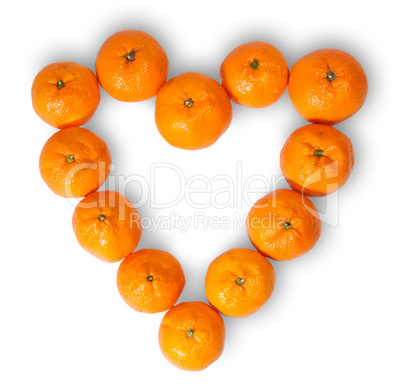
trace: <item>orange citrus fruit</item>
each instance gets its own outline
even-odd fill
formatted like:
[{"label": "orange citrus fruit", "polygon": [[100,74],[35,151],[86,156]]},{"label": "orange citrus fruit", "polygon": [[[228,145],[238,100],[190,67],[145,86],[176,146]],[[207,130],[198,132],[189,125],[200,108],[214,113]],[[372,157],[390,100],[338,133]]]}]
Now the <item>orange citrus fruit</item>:
[{"label": "orange citrus fruit", "polygon": [[334,192],[345,184],[353,168],[354,162],[353,146],[349,138],[345,135],[331,126],[323,124],[311,124],[302,127],[296,130],[290,135],[282,149],[280,159],[280,164],[283,175],[292,189],[299,191],[308,196],[324,196]]},{"label": "orange citrus fruit", "polygon": [[367,78],[361,65],[353,56],[339,49],[321,49],[312,52],[302,57],[295,63],[290,72],[289,85],[289,96],[293,105],[298,113],[305,119],[313,123],[336,124],[350,117],[360,109],[365,101],[368,90]]},{"label": "orange citrus fruit", "polygon": [[186,370],[191,370],[195,371],[204,369],[217,360],[223,351],[225,338],[225,329],[223,320],[219,313],[214,309],[208,305],[202,302],[195,301],[193,302],[183,302],[171,308],[163,317],[159,330],[159,343],[162,353],[168,361],[177,367]]},{"label": "orange citrus fruit", "polygon": [[265,256],[279,261],[290,260],[306,253],[315,245],[319,238],[321,231],[321,223],[318,212],[313,203],[305,196],[294,190],[282,189],[278,189],[268,194],[257,201],[251,209],[247,217],[247,230],[251,242],[258,251]]},{"label": "orange citrus fruit", "polygon": [[45,67],[38,73],[33,82],[31,93],[32,103],[34,110],[40,118],[50,125],[60,129],[68,127],[80,126],[89,121],[94,114],[100,102],[100,95],[98,82],[96,76],[89,68],[73,62],[56,62]]},{"label": "orange citrus fruit", "polygon": [[247,249],[237,248],[228,251],[220,255],[209,265],[205,280],[205,289],[207,298],[210,304],[223,314],[228,316],[239,317],[244,317],[252,314],[261,308],[270,297],[273,291],[275,283],[275,275],[274,268],[263,255],[255,251]]},{"label": "orange citrus fruit", "polygon": [[241,45],[234,49],[224,60],[220,68],[220,72],[222,84],[234,102],[243,106],[254,108],[260,108],[269,106],[276,102],[282,95],[286,89],[288,82],[289,70],[285,59],[282,53],[276,47],[266,42],[256,41]]},{"label": "orange citrus fruit", "polygon": [[98,191],[90,194],[80,201],[76,207],[73,216],[73,226],[74,232],[79,243],[84,249],[96,257],[106,262],[115,262],[119,261],[134,251],[140,240],[142,229],[141,220],[137,210],[129,201],[126,197],[119,193],[114,191]]},{"label": "orange citrus fruit", "polygon": [[178,299],[185,285],[185,277],[181,266],[178,260],[170,254],[164,251],[153,249],[143,249],[128,255],[120,264],[117,275],[117,282],[118,290],[124,301],[132,308],[137,311],[147,313],[154,313],[166,311],[172,307]]},{"label": "orange citrus fruit", "polygon": [[62,197],[83,197],[97,190],[104,183],[108,176],[110,171],[111,157],[106,143],[98,136],[92,132],[86,129],[78,127],[70,127],[57,132],[50,137],[44,146],[41,152],[39,161],[40,173],[45,182],[53,192]]},{"label": "orange citrus fruit", "polygon": [[122,30],[109,37],[102,45],[96,59],[96,71],[99,82],[103,88],[109,95],[118,100],[128,102],[137,102],[152,98],[166,81],[168,72],[168,59],[164,50],[154,38],[148,34],[144,32],[136,30]]},{"label": "orange citrus fruit", "polygon": [[215,80],[205,75],[194,72],[189,72],[174,77],[164,84],[157,94],[155,110],[155,118],[157,127],[160,133],[167,142],[173,146],[184,149],[192,150],[205,148],[215,143],[230,125],[232,117],[232,106],[228,95],[222,86]]}]

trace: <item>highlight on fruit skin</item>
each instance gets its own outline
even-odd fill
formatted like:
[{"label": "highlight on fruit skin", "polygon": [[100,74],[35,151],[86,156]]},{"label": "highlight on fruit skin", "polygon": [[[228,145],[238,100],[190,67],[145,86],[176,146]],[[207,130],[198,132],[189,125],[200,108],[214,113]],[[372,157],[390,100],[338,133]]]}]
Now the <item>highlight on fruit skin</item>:
[{"label": "highlight on fruit skin", "polygon": [[232,101],[243,106],[253,108],[262,108],[267,107],[275,103],[283,94],[287,87],[289,74],[289,69],[284,56],[276,47],[269,43],[261,41],[256,41],[243,44],[237,47],[226,56],[220,67],[220,74],[222,85],[228,93]]},{"label": "highlight on fruit skin", "polygon": [[185,284],[185,276],[179,261],[172,255],[165,251],[153,249],[143,249],[130,254],[120,263],[117,275],[117,284],[118,290],[122,298],[130,307],[139,312],[150,313],[156,313],[165,311],[171,308],[177,301],[181,294]]},{"label": "highlight on fruit skin", "polygon": [[34,79],[31,90],[32,106],[37,115],[44,121],[50,125],[59,129],[82,126],[92,118],[100,102],[100,94],[98,81],[94,73],[88,68],[74,62],[57,62],[48,65],[41,70]]},{"label": "highlight on fruit skin", "polygon": [[193,301],[191,302],[183,302],[172,307],[163,317],[159,328],[159,346],[164,357],[175,366],[181,369],[193,371],[197,371],[205,369],[217,360],[223,352],[225,340],[225,328],[223,320],[220,314],[213,308],[207,304],[199,301]]},{"label": "highlight on fruit skin", "polygon": [[105,191],[100,191],[91,193],[80,201],[75,208],[72,221],[73,229],[77,240],[81,247],[94,256],[106,262],[118,262],[127,256],[135,250],[140,240],[142,232],[142,225],[140,216],[137,210],[125,196],[117,192],[110,190]]},{"label": "highlight on fruit skin", "polygon": [[209,303],[221,313],[228,316],[237,317],[244,317],[255,313],[266,303],[271,296],[275,285],[275,274],[273,266],[270,263],[263,255],[256,251],[242,248],[234,248],[220,255],[213,261],[209,265],[205,279],[205,291]]},{"label": "highlight on fruit skin", "polygon": [[287,189],[277,189],[264,196],[255,203],[247,216],[247,230],[251,243],[263,256],[280,261],[290,260],[305,254],[315,246],[321,234],[321,223],[318,211],[314,205],[307,197],[296,191]]},{"label": "highlight on fruit skin", "polygon": [[308,54],[299,59],[293,66],[290,72],[288,89],[291,102],[298,113],[309,122],[333,125],[347,119],[356,113],[364,104],[368,91],[368,84],[366,75],[360,63],[351,55],[339,49],[319,49]]},{"label": "highlight on fruit skin", "polygon": [[119,101],[128,102],[137,102],[146,100],[155,96],[162,85],[166,82],[169,64],[167,56],[160,44],[150,35],[142,31],[136,30],[123,30],[115,33],[105,40],[99,51],[95,63],[97,76],[100,84],[105,91],[111,96]]},{"label": "highlight on fruit skin", "polygon": [[325,196],[330,194],[341,188],[347,181],[352,171],[354,164],[354,156],[352,143],[348,137],[331,126],[323,124],[310,124],[299,128],[292,133],[286,141],[281,151],[280,158],[280,166],[283,174],[290,187],[308,196]]},{"label": "highlight on fruit skin", "polygon": [[223,87],[216,81],[210,77],[196,72],[187,72],[172,78],[162,86],[157,95],[155,105],[155,121],[158,131],[169,144],[175,147],[188,150],[197,150],[211,146],[221,137],[228,128],[232,119],[232,108],[229,96]]},{"label": "highlight on fruit skin", "polygon": [[42,149],[39,160],[39,166],[41,177],[50,189],[56,194],[62,197],[73,198],[77,198],[84,197],[93,192],[97,191],[105,182],[110,172],[110,167],[112,162],[109,150],[106,143],[98,136],[94,133],[87,129],[79,127],[69,127],[55,133],[49,138]]}]

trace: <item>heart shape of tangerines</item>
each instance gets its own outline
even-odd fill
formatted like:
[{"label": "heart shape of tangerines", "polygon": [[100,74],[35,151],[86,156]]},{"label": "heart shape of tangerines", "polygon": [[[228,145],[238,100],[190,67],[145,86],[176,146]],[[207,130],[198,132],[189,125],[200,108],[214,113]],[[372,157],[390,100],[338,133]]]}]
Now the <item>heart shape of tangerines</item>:
[{"label": "heart shape of tangerines", "polygon": [[[73,228],[79,244],[92,255],[106,262],[121,262],[117,276],[118,290],[126,303],[138,312],[153,313],[167,311],[160,326],[159,341],[162,353],[175,366],[189,370],[202,370],[217,359],[223,351],[225,332],[221,314],[236,317],[250,316],[263,306],[272,294],[275,283],[274,269],[267,258],[279,261],[291,260],[304,254],[314,247],[321,233],[320,214],[307,196],[325,196],[339,189],[347,180],[352,170],[354,161],[352,144],[346,136],[331,126],[351,116],[362,107],[367,93],[367,82],[363,69],[353,57],[341,50],[327,49],[314,51],[297,61],[290,73],[284,55],[271,44],[261,41],[242,44],[227,55],[220,68],[221,84],[206,75],[193,72],[181,74],[167,81],[168,60],[165,52],[156,40],[142,31],[124,30],[109,37],[102,46],[96,60],[96,76],[86,67],[70,62],[50,64],[37,74],[32,87],[33,107],[40,118],[59,129],[45,144],[40,157],[40,171],[45,182],[56,194],[69,198],[83,198],[76,206],[73,216]],[[291,189],[272,190],[252,205],[246,220],[248,236],[256,250],[234,248],[217,257],[209,266],[205,280],[205,290],[210,306],[200,302],[187,302],[176,305],[185,284],[185,276],[179,261],[169,253],[154,249],[136,250],[141,238],[143,222],[136,208],[123,194],[112,190],[99,190],[109,177],[111,158],[106,142],[90,131],[80,127],[94,115],[100,100],[98,82],[111,97],[124,102],[137,102],[155,97],[155,123],[160,134],[172,146],[188,150],[204,149],[212,145],[225,133],[232,121],[232,102],[246,107],[261,108],[275,104],[289,85],[289,96],[298,113],[312,123],[295,130],[287,140],[281,152],[280,167]]]}]

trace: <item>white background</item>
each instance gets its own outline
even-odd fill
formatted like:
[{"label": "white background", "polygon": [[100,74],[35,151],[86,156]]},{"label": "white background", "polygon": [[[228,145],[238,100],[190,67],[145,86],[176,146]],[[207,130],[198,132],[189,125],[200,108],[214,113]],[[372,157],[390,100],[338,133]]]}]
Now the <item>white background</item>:
[{"label": "white background", "polygon": [[[215,1],[92,2],[62,1],[7,2],[0,17],[1,41],[1,179],[0,348],[0,388],[113,388],[160,387],[171,383],[177,388],[235,387],[304,388],[402,388],[401,298],[402,292],[400,146],[401,139],[401,26],[395,1],[370,2],[362,1]],[[199,71],[219,80],[219,67],[225,56],[239,44],[255,40],[266,40],[283,52],[290,68],[299,57],[318,48],[331,47],[348,51],[362,64],[368,77],[369,91],[366,104],[356,115],[335,127],[350,136],[355,150],[355,167],[347,184],[337,194],[327,199],[328,221],[316,246],[307,255],[285,263],[273,262],[277,278],[275,291],[266,305],[254,315],[241,319],[224,317],[227,332],[225,349],[220,359],[205,370],[197,373],[178,370],[165,360],[159,350],[157,335],[162,314],[146,315],[131,310],[118,295],[115,280],[118,264],[105,264],[80,249],[71,228],[72,203],[53,194],[41,180],[37,163],[42,146],[55,130],[39,119],[32,110],[30,92],[33,79],[42,66],[58,61],[74,61],[94,69],[95,57],[104,40],[116,31],[128,28],[144,30],[156,38],[166,51],[170,62],[169,78],[187,71]],[[153,117],[155,99],[136,104],[116,102],[102,91],[101,103],[93,119],[84,125],[107,141],[116,168],[109,179],[137,174],[149,181],[151,163],[169,163],[180,167],[187,180],[195,175],[236,177],[236,166],[241,160],[243,183],[251,176],[280,177],[279,152],[290,132],[307,123],[293,110],[287,93],[273,106],[255,111],[233,104],[233,124],[214,146],[202,151],[184,151],[169,146],[157,132]],[[251,247],[245,228],[217,229],[192,227],[184,234],[177,229],[145,230],[139,247],[168,250],[182,262],[187,284],[179,301],[206,300],[203,284],[208,264],[217,256],[232,247]],[[189,218],[196,211],[184,199],[168,209],[153,209],[149,200],[138,210],[143,217],[168,216],[172,212]],[[171,172],[158,181],[156,191],[159,201],[168,201],[179,187],[178,178]],[[200,210],[209,216],[230,216],[247,213],[249,205],[244,202],[231,208]],[[140,186],[132,182],[125,193],[134,203],[140,196]],[[312,199],[322,212],[327,201]],[[253,201],[263,195],[263,191],[250,195]]]}]

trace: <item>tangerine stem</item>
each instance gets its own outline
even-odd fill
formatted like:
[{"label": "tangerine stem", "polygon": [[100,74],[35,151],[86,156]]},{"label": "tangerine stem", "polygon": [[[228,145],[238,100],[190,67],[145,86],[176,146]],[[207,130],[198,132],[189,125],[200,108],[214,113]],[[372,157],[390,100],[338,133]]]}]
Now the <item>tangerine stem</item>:
[{"label": "tangerine stem", "polygon": [[194,333],[194,330],[193,330],[189,328],[187,331],[187,336],[189,337],[193,337]]},{"label": "tangerine stem", "polygon": [[250,65],[253,69],[257,69],[259,65],[258,61],[256,60],[258,59],[254,59],[252,63],[250,63]]},{"label": "tangerine stem", "polygon": [[328,81],[332,82],[336,77],[335,73],[333,72],[329,69],[328,74],[327,72],[327,77],[325,77],[329,80]]},{"label": "tangerine stem", "polygon": [[152,275],[148,275],[147,278],[148,281],[153,281],[153,276]]},{"label": "tangerine stem", "polygon": [[71,163],[75,161],[75,159],[73,155],[67,155],[66,158],[67,163]]},{"label": "tangerine stem", "polygon": [[105,216],[104,214],[100,214],[99,213],[98,218],[100,221],[104,221],[106,217]]},{"label": "tangerine stem", "polygon": [[236,279],[236,283],[241,286],[244,284],[245,280],[244,278],[239,277]]},{"label": "tangerine stem", "polygon": [[289,220],[287,221],[285,221],[284,225],[284,229],[287,230],[291,228],[293,228]]},{"label": "tangerine stem", "polygon": [[64,82],[61,80],[59,80],[57,84],[57,88],[60,89],[65,86]]},{"label": "tangerine stem", "polygon": [[322,150],[317,149],[318,150],[315,150],[314,154],[316,155],[314,156],[321,157],[324,153],[324,151]]},{"label": "tangerine stem", "polygon": [[185,105],[190,108],[192,107],[194,102],[193,101],[190,97],[189,99],[188,99],[184,101],[184,105]]},{"label": "tangerine stem", "polygon": [[135,52],[133,49],[132,51],[125,55],[125,57],[127,60],[127,62],[131,62],[132,61],[135,59]]}]

